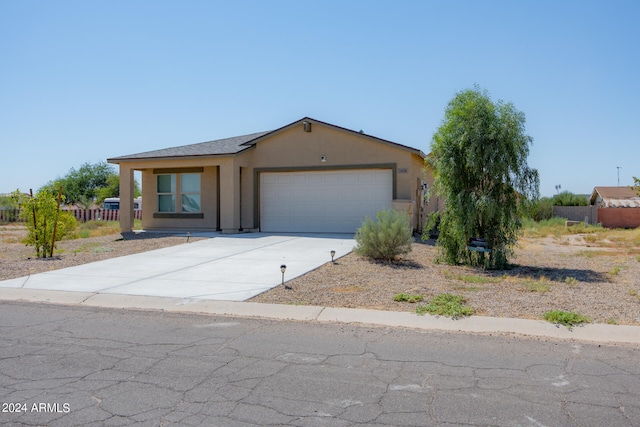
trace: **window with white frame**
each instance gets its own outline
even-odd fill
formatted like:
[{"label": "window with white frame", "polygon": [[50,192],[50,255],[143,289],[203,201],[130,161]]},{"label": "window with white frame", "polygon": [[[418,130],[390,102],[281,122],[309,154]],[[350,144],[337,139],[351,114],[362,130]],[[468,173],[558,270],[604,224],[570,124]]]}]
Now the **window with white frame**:
[{"label": "window with white frame", "polygon": [[183,173],[181,174],[161,174],[157,175],[157,184],[158,212],[165,213],[173,213],[177,212],[190,213],[197,213],[201,212],[201,173]]}]

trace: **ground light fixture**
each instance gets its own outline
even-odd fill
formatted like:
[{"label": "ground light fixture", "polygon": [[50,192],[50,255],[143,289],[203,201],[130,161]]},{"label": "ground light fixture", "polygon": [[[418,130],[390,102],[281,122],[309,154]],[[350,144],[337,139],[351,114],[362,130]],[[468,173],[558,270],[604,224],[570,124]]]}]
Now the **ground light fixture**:
[{"label": "ground light fixture", "polygon": [[282,284],[285,288],[286,289],[293,289],[289,286],[284,286],[284,276],[287,266],[283,264],[280,266],[280,270],[282,274]]},{"label": "ground light fixture", "polygon": [[330,252],[331,258],[332,263],[334,263],[334,257],[336,253],[336,251],[335,250],[331,250]]}]

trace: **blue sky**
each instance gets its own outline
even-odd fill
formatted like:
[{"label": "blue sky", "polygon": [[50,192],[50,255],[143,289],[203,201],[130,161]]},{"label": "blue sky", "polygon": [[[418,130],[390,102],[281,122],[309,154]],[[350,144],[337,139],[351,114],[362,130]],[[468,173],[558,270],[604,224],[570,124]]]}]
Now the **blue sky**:
[{"label": "blue sky", "polygon": [[621,185],[631,185],[640,168],[640,1],[348,1],[195,1],[49,1],[7,0],[0,2],[0,134],[1,154],[0,193],[39,187],[85,162],[94,163],[122,155],[275,129],[306,116],[428,151],[432,137],[443,118],[445,106],[457,92],[478,85],[489,92],[493,100],[511,102],[527,116],[527,133],[534,138],[528,164],[540,170],[542,195],[552,196],[558,183],[564,190],[589,194],[594,186],[617,185],[618,168]]}]

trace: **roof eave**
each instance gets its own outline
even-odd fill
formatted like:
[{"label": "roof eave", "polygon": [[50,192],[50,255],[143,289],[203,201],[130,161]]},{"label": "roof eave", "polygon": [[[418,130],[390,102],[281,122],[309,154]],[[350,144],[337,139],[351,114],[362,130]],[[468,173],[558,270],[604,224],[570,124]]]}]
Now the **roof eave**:
[{"label": "roof eave", "polygon": [[234,157],[254,147],[247,147],[237,152],[231,153],[210,154],[196,155],[191,155],[183,156],[185,155],[175,156],[158,156],[139,158],[141,157],[133,158],[121,157],[111,158],[107,159],[107,162],[113,164],[119,164],[125,162],[144,162],[149,161],[187,159],[219,158],[224,157]]}]

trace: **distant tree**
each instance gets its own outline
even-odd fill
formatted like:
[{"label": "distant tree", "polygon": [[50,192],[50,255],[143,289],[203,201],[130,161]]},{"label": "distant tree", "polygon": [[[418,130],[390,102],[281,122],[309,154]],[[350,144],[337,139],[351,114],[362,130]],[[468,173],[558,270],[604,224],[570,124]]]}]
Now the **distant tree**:
[{"label": "distant tree", "polygon": [[11,195],[2,195],[0,198],[0,210],[4,210],[2,217],[4,221],[13,222],[17,220],[18,216],[18,212],[19,206],[17,200]]},{"label": "distant tree", "polygon": [[579,195],[567,191],[559,193],[553,196],[552,201],[553,206],[586,206],[590,203],[587,197]]},{"label": "distant tree", "polygon": [[23,243],[35,247],[37,257],[44,257],[53,256],[53,252],[56,242],[72,234],[75,229],[76,223],[75,218],[68,212],[58,211],[57,195],[54,196],[48,189],[40,189],[34,197],[27,195],[16,190],[11,196],[15,203],[21,207],[20,215],[26,226],[29,234]]},{"label": "distant tree", "polygon": [[[444,198],[445,209],[441,212],[438,243],[440,250],[440,260],[452,264],[462,263],[490,268],[504,268],[520,233],[522,208],[526,201],[536,199],[539,193],[539,173],[526,164],[532,138],[525,134],[525,116],[510,103],[492,102],[487,92],[477,87],[460,92],[448,103],[443,122],[434,135],[431,147],[433,155],[427,158],[427,166],[433,171],[435,179],[433,191]],[[484,238],[492,251],[488,254],[467,250],[468,240],[473,237]]]},{"label": "distant tree", "polygon": [[526,209],[524,215],[525,216],[533,220],[538,222],[552,218],[553,214],[553,202],[552,198],[547,197],[543,197],[532,201]]},{"label": "distant tree", "polygon": [[[120,179],[119,175],[114,173],[107,178],[107,182],[106,186],[101,188],[97,190],[96,195],[96,203],[101,204],[106,198],[113,197],[119,197],[119,187]],[[141,196],[141,192],[140,185],[137,181],[134,181],[134,198]]]},{"label": "distant tree", "polygon": [[56,195],[59,187],[62,186],[65,199],[67,204],[74,204],[87,209],[96,200],[98,189],[108,186],[108,178],[115,173],[111,165],[105,162],[100,162],[93,165],[88,163],[83,164],[78,170],[72,168],[64,178],[59,178],[55,181],[51,181],[42,188]]},{"label": "distant tree", "polygon": [[640,196],[640,178],[634,177],[633,176],[634,182],[634,186],[632,187],[636,192],[637,195]]}]

